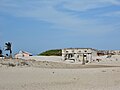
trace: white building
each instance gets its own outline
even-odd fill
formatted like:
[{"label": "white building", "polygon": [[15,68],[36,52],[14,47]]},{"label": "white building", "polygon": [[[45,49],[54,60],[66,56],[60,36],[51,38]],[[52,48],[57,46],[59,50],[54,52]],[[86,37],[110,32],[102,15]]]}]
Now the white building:
[{"label": "white building", "polygon": [[15,54],[15,58],[19,58],[24,57],[32,56],[32,54],[28,52],[24,51],[19,51],[19,53]]},{"label": "white building", "polygon": [[96,56],[97,56],[97,50],[96,49],[88,48],[64,48],[66,49],[62,49],[62,57],[64,61],[67,60],[74,60],[76,62],[82,62],[80,63],[84,64],[88,62],[91,62],[93,57]]}]

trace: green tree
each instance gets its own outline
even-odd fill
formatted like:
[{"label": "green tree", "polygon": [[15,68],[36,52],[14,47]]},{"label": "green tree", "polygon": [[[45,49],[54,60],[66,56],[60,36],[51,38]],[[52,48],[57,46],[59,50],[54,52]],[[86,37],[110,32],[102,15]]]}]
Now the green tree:
[{"label": "green tree", "polygon": [[48,50],[39,54],[39,56],[62,56],[62,50],[60,49],[55,49],[53,50]]}]

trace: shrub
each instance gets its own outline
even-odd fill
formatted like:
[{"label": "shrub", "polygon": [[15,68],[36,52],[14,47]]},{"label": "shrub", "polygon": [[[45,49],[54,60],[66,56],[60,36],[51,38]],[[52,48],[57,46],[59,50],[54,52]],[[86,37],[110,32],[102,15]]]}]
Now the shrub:
[{"label": "shrub", "polygon": [[39,56],[62,56],[62,50],[60,49],[55,49],[53,50],[48,50],[39,54]]}]

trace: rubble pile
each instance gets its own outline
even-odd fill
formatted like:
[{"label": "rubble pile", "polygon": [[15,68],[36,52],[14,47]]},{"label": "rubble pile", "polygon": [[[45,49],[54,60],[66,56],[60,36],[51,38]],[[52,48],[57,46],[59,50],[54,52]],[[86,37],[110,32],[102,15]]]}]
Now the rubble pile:
[{"label": "rubble pile", "polygon": [[28,67],[33,66],[33,64],[34,60],[29,60],[15,59],[1,59],[0,62],[0,67],[5,66],[10,67],[23,66],[30,66]]}]

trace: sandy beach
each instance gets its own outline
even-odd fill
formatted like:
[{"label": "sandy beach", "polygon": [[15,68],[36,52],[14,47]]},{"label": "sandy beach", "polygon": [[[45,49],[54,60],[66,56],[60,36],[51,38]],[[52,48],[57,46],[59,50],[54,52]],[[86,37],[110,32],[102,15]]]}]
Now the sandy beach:
[{"label": "sandy beach", "polygon": [[68,64],[68,63],[59,62],[39,61],[35,62],[33,66],[22,66],[10,67],[2,65],[0,67],[0,90],[120,90],[120,63],[118,58],[118,61],[112,60],[114,61],[108,61],[111,63],[106,64],[107,61],[105,61],[98,63],[98,62],[87,64],[89,65],[81,65],[76,63],[72,63]]}]

